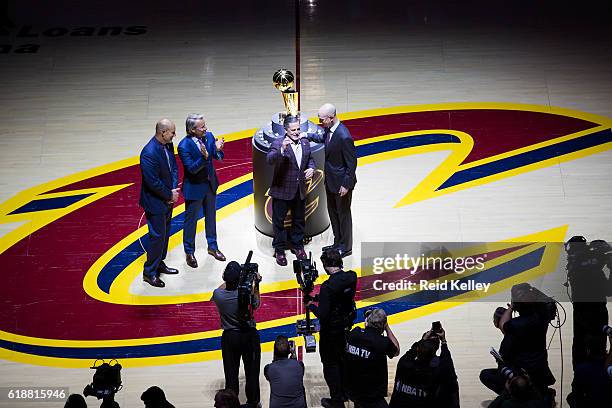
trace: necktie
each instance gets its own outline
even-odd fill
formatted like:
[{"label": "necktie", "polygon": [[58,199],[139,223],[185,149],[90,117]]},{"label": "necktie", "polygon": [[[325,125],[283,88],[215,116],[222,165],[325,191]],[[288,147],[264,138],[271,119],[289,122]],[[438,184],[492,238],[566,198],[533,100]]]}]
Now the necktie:
[{"label": "necktie", "polygon": [[330,144],[329,143],[331,140],[332,133],[330,129],[326,129],[326,144]]},{"label": "necktie", "polygon": [[169,170],[172,171],[172,169],[169,156],[167,145],[163,145],[162,147],[164,151],[166,157]]}]

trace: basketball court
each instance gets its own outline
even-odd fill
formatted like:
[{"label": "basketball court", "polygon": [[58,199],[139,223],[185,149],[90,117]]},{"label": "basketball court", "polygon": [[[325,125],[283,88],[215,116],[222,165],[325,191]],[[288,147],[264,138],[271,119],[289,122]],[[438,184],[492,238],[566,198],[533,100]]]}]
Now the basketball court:
[{"label": "basketball court", "polygon": [[[152,384],[161,387],[175,407],[211,407],[215,391],[225,387],[220,352],[220,327],[211,292],[220,285],[225,264],[206,254],[203,219],[198,223],[196,269],[188,268],[182,246],[183,199],[175,207],[167,263],[181,273],[166,277],[163,290],[142,283],[141,273],[145,257],[141,241],[147,235],[142,209],[137,206],[141,180],[137,156],[154,132],[155,122],[166,116],[177,124],[176,146],[183,137],[186,114],[199,111],[216,137],[225,137],[225,161],[216,164],[221,185],[218,199],[217,233],[220,248],[229,260],[244,261],[250,249],[262,277],[262,305],[256,316],[262,337],[262,403],[267,406],[270,390],[263,375],[263,366],[272,360],[272,343],[277,334],[293,334],[296,320],[302,317],[300,292],[291,268],[276,266],[270,239],[254,230],[252,136],[285,106],[271,75],[282,66],[297,74],[301,112],[316,123],[316,110],[328,101],[336,106],[340,119],[351,131],[358,151],[357,184],[353,194],[354,255],[345,258],[345,269],[354,269],[362,276],[361,243],[386,242],[563,242],[575,235],[612,241],[612,29],[604,17],[611,6],[594,5],[575,12],[562,5],[556,12],[530,2],[485,3],[299,0],[299,10],[292,1],[236,2],[231,4],[186,1],[179,4],[88,2],[87,6],[66,1],[8,4],[9,22],[2,22],[0,73],[4,86],[0,97],[0,264],[5,268],[1,288],[0,387],[69,387],[70,393],[81,393],[94,371],[89,368],[96,358],[116,358],[123,366],[123,388],[115,398],[121,407],[141,407],[140,394]],[[417,306],[362,297],[358,308],[384,303],[393,311],[389,320],[401,346],[401,355],[437,320],[445,329],[460,385],[461,404],[465,407],[483,407],[495,396],[478,381],[479,370],[495,366],[489,347],[498,348],[502,335],[490,321],[495,308],[510,301],[509,284],[500,286],[494,300],[459,301],[454,298]],[[568,312],[561,334],[549,327],[549,359],[559,403],[571,389],[572,314],[568,297],[557,298]],[[303,354],[308,406],[329,395],[318,354]],[[322,247],[334,240],[329,228],[306,247],[317,261]],[[64,406],[54,403],[0,400],[0,407]],[[398,359],[389,360],[390,393]]]}]

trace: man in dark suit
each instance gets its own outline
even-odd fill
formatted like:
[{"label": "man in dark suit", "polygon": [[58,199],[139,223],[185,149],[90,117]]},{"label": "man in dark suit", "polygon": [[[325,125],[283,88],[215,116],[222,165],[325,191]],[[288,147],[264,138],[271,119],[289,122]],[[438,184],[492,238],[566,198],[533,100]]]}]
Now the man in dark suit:
[{"label": "man in dark suit", "polygon": [[178,153],[183,164],[184,172],[184,179],[182,187],[186,207],[184,221],[183,243],[186,256],[186,263],[193,268],[198,268],[197,260],[194,255],[195,251],[195,242],[196,226],[200,210],[204,208],[205,226],[205,231],[208,247],[208,253],[218,260],[225,261],[225,256],[218,248],[216,230],[216,194],[219,183],[213,164],[213,159],[220,160],[224,158],[223,148],[224,144],[224,138],[216,140],[212,133],[208,132],[203,115],[199,114],[189,114],[186,120],[186,129],[187,135],[179,142]]},{"label": "man in dark suit", "polygon": [[269,194],[272,198],[272,219],[274,236],[273,245],[275,251],[274,255],[278,264],[282,266],[288,265],[285,255],[285,251],[288,247],[286,231],[284,221],[289,209],[292,215],[291,228],[289,232],[289,238],[291,245],[291,252],[295,254],[299,260],[308,258],[303,247],[305,216],[306,180],[312,178],[315,168],[315,164],[311,154],[309,140],[299,138],[300,128],[299,118],[294,116],[287,116],[284,121],[284,127],[287,135],[282,139],[276,139],[272,144],[267,156],[267,162],[274,167],[274,174]]},{"label": "man in dark suit", "polygon": [[356,152],[353,140],[349,131],[339,120],[336,115],[336,108],[331,104],[327,103],[320,107],[318,112],[319,124],[325,131],[322,135],[309,133],[308,138],[319,143],[325,143],[325,180],[328,212],[334,236],[334,244],[322,250],[334,248],[338,250],[343,258],[352,254],[352,219],[351,210],[352,192],[357,181],[355,173],[357,164]]},{"label": "man in dark suit", "polygon": [[178,270],[166,266],[164,260],[166,256],[171,222],[173,205],[178,199],[178,171],[172,141],[176,134],[176,129],[174,123],[167,119],[161,119],[156,125],[156,130],[155,134],[142,150],[140,157],[140,165],[142,177],[140,200],[140,205],[144,208],[149,232],[146,251],[147,255],[143,273],[143,280],[154,287],[164,287],[165,283],[159,278],[159,273],[170,274],[177,274]]}]

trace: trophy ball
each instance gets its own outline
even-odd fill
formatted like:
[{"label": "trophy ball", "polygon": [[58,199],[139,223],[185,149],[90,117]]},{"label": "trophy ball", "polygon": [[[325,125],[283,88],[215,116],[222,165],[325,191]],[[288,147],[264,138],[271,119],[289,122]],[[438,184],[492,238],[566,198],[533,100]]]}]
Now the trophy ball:
[{"label": "trophy ball", "polygon": [[279,91],[283,92],[287,90],[293,86],[294,80],[294,76],[292,72],[284,68],[282,68],[274,73],[273,78],[273,84]]}]

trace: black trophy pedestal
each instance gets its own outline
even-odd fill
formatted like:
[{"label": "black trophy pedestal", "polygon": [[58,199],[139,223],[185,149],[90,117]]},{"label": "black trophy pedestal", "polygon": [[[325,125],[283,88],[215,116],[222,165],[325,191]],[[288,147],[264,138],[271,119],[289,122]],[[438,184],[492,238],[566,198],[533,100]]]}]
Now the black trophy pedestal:
[{"label": "black trophy pedestal", "polygon": [[[285,137],[285,131],[281,122],[282,118],[281,113],[273,116],[272,120],[265,126],[257,131],[253,137],[253,179],[255,228],[265,235],[273,237],[272,216],[272,200],[268,193],[272,181],[274,168],[266,162],[266,156],[272,143],[275,139]],[[311,154],[315,162],[316,170],[311,181],[307,186],[306,208],[305,215],[305,237],[309,238],[321,234],[329,227],[323,172],[325,160],[324,144],[311,142]],[[301,132],[311,133],[323,133],[320,128],[306,119],[302,119],[300,123]],[[290,226],[290,213],[284,223]]]}]

